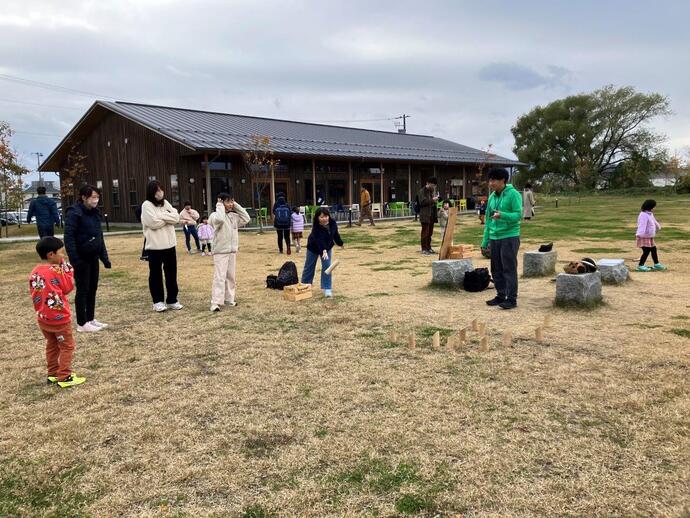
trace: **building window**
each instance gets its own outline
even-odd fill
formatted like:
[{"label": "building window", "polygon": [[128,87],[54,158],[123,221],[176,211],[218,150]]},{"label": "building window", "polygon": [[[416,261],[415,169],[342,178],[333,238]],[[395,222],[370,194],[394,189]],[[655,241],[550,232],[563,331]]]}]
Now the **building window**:
[{"label": "building window", "polygon": [[180,203],[180,195],[178,181],[178,177],[175,173],[175,175],[170,175],[170,182],[171,186],[170,195],[170,201],[173,207],[178,207]]},{"label": "building window", "polygon": [[96,183],[96,187],[100,194],[99,199],[98,206],[103,208],[104,204],[103,189],[103,184],[102,180],[97,180]]},{"label": "building window", "polygon": [[111,199],[111,203],[112,207],[119,207],[120,203],[119,192],[119,180],[115,179],[112,182]]}]

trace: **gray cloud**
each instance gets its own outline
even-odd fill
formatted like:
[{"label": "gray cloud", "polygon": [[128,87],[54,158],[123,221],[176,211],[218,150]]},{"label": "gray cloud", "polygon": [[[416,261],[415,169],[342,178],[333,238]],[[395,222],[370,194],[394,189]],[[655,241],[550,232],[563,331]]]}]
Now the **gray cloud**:
[{"label": "gray cloud", "polygon": [[[33,0],[29,11],[24,1],[5,0],[0,15],[0,72],[104,95],[143,102],[308,121],[384,119],[410,112],[408,131],[439,136],[478,148],[493,144],[498,154],[513,156],[510,128],[521,113],[569,93],[594,89],[606,84],[630,84],[644,91],[658,91],[671,96],[676,117],[657,123],[676,146],[690,145],[690,131],[684,121],[690,120],[690,102],[684,92],[690,77],[690,67],[679,66],[678,58],[690,45],[690,37],[684,26],[689,15],[686,3],[674,0],[653,11],[630,9],[622,11],[593,0],[565,5],[536,1],[529,4],[490,0],[475,10],[465,3],[448,0],[424,4],[411,0],[320,2],[313,0],[232,0],[199,0],[193,4],[174,0],[109,1]],[[19,130],[13,142],[33,168],[30,152],[49,152],[96,98],[0,80],[0,118]],[[349,125],[394,131],[392,120]],[[630,30],[644,22],[644,32]],[[595,8],[602,17],[592,19]]]}]

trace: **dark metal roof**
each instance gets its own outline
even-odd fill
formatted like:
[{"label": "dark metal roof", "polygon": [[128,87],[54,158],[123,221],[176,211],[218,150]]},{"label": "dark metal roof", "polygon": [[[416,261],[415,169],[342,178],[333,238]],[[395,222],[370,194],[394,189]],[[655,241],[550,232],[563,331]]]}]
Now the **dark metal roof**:
[{"label": "dark metal roof", "polygon": [[[351,159],[386,160],[458,164],[489,163],[499,165],[520,165],[520,162],[472,148],[447,140],[430,136],[380,131],[230,114],[121,102],[98,101],[90,108],[89,113],[97,107],[106,108],[167,137],[194,151],[244,151],[252,148],[252,135],[270,136],[271,148],[276,154]],[[68,135],[41,167],[47,166],[53,156],[68,138]],[[70,134],[74,133],[84,119],[86,114]]]}]

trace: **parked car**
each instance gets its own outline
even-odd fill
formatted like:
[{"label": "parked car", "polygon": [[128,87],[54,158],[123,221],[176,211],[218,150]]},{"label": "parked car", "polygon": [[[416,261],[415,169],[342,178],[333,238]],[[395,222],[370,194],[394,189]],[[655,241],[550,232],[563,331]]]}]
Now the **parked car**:
[{"label": "parked car", "polygon": [[13,213],[9,212],[4,212],[6,213],[0,213],[0,225],[3,226],[11,225],[15,225],[18,223],[17,218]]}]

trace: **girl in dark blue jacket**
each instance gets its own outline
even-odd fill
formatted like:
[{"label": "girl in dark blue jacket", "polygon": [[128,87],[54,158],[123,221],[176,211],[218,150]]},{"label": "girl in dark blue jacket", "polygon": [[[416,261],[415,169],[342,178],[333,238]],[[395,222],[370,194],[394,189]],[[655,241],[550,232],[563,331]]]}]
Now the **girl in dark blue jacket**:
[{"label": "girl in dark blue jacket", "polygon": [[316,210],[314,215],[312,229],[307,242],[307,254],[303,272],[301,282],[305,284],[312,284],[315,272],[316,263],[319,257],[321,258],[321,287],[324,291],[324,296],[328,298],[332,297],[332,275],[326,274],[325,270],[331,265],[332,249],[335,243],[342,248],[344,244],[339,234],[336,221],[331,217],[328,208],[321,207]]}]

